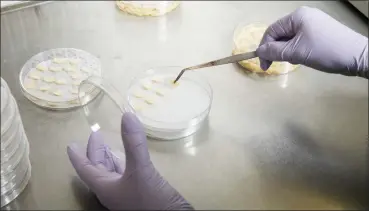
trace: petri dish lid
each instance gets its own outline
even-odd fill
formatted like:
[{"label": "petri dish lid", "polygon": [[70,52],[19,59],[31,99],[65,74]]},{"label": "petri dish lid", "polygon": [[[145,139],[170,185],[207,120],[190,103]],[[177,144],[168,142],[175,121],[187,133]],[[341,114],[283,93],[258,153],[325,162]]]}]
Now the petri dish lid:
[{"label": "petri dish lid", "polygon": [[15,115],[16,110],[15,109],[13,103],[13,98],[9,90],[9,88],[5,81],[1,77],[1,135],[3,136],[11,125]]},{"label": "petri dish lid", "polygon": [[[123,114],[128,111],[135,112],[132,110],[128,110],[124,99],[120,93],[108,80],[98,76],[91,76],[81,82],[78,95],[81,106],[82,104],[82,109],[86,117],[89,127],[92,132],[97,132],[101,134],[104,141],[113,151],[118,157],[124,152],[124,148],[121,137],[121,119]],[[94,90],[94,92],[86,92],[86,90]]]}]

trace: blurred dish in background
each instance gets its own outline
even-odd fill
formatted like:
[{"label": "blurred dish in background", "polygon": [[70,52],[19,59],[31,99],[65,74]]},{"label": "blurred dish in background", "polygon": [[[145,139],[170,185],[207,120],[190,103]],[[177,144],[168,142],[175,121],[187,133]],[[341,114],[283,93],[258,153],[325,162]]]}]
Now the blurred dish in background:
[{"label": "blurred dish in background", "polygon": [[[233,55],[254,51],[257,49],[260,42],[263,36],[263,35],[267,28],[267,24],[262,24],[256,23],[258,24],[247,24],[249,25],[240,24],[236,29],[234,33],[234,48],[232,52]],[[269,75],[280,75],[288,73],[296,69],[299,65],[293,65],[287,62],[273,62],[267,71],[262,70],[260,67],[260,63],[259,58],[252,59],[246,60],[239,62],[240,65],[250,71],[255,73]]]},{"label": "blurred dish in background", "polygon": [[180,1],[116,1],[117,6],[123,11],[128,13],[132,15],[141,16],[159,16],[163,15],[172,11],[178,7],[180,3]]}]

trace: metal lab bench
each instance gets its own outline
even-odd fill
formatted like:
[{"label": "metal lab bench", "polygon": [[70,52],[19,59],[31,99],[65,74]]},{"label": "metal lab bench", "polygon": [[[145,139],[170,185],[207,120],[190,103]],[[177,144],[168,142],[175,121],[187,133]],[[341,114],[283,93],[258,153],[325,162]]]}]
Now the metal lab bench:
[{"label": "metal lab bench", "polygon": [[[149,149],[153,163],[164,177],[198,209],[355,209],[367,206],[368,150],[368,81],[361,78],[327,74],[302,66],[296,71],[274,80],[264,80],[250,77],[236,65],[226,65],[201,71],[213,88],[214,98],[207,125],[190,142],[177,141],[167,142],[149,141]],[[18,77],[22,65],[31,57],[41,51],[53,48],[68,47],[83,49],[99,57],[103,66],[104,76],[125,91],[129,82],[138,72],[154,66],[178,65],[187,66],[226,56],[231,54],[233,30],[241,22],[259,22],[270,23],[304,5],[320,8],[354,30],[368,37],[368,24],[343,3],[332,1],[271,1],[183,2],[179,8],[163,17],[151,18],[130,16],[118,10],[113,1],[100,2],[58,1],[6,13],[1,16],[1,76],[7,81],[18,104],[31,149],[32,177],[26,189],[7,209],[101,209],[97,200],[82,184],[71,165],[66,152],[67,145],[73,141],[86,145],[89,134],[89,129],[82,111],[54,112],[39,108],[26,99],[21,92]]]}]

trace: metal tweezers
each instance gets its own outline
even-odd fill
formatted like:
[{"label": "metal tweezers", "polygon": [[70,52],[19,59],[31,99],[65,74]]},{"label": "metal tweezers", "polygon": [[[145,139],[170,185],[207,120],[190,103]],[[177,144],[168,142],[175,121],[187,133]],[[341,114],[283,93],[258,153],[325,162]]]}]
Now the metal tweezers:
[{"label": "metal tweezers", "polygon": [[245,60],[251,59],[257,57],[256,53],[254,50],[253,52],[249,52],[241,54],[231,56],[216,60],[198,65],[190,67],[188,67],[182,70],[176,78],[173,83],[176,83],[181,77],[184,73],[184,72],[188,70],[193,70],[208,67],[216,66],[226,64],[233,63]]}]

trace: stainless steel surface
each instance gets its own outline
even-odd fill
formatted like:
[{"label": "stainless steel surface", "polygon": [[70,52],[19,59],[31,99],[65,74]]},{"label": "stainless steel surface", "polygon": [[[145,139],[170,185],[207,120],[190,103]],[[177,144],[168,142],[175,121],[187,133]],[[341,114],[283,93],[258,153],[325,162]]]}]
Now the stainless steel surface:
[{"label": "stainless steel surface", "polygon": [[[368,174],[368,81],[361,78],[327,74],[305,67],[275,80],[256,80],[249,77],[236,65],[217,66],[213,71],[202,71],[215,91],[208,126],[185,144],[181,142],[149,142],[152,161],[164,177],[198,209],[347,209],[368,206],[367,180]],[[127,15],[116,9],[115,2],[68,2],[61,1],[1,15],[1,76],[7,80],[13,94],[17,100],[29,141],[31,151],[32,177],[26,189],[7,209],[98,209],[100,205],[79,180],[67,157],[66,147],[72,140],[86,145],[89,133],[89,128],[82,110],[66,112],[53,112],[41,109],[29,102],[22,94],[19,86],[18,75],[22,66],[32,55],[47,49],[61,47],[80,48],[98,56],[101,60],[105,77],[126,89],[132,77],[146,68],[167,65],[187,66],[231,54],[233,30],[242,21],[270,23],[303,5],[320,8],[359,33],[368,35],[367,23],[363,21],[338,1],[270,1],[206,2],[184,1],[179,8],[163,17],[155,18],[141,18]]]},{"label": "stainless steel surface", "polygon": [[202,68],[216,66],[237,62],[250,59],[257,57],[256,53],[254,50],[253,52],[249,52],[241,54],[235,55],[230,56],[216,60],[205,63],[199,65],[188,67],[182,70],[179,74],[174,81],[175,84],[178,81],[185,71],[190,70],[200,69]]},{"label": "stainless steel surface", "polygon": [[364,15],[368,18],[369,13],[368,9],[369,11],[369,1],[362,1],[364,0],[359,1],[355,0],[356,1],[347,1],[350,3],[356,8]]},{"label": "stainless steel surface", "polygon": [[7,3],[1,6],[1,14],[5,14],[6,13],[15,11],[23,9],[30,7],[32,7],[36,5],[40,5],[51,1],[35,1],[31,0],[33,1],[7,1]]}]

